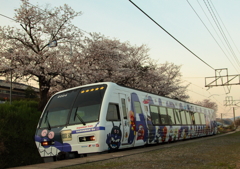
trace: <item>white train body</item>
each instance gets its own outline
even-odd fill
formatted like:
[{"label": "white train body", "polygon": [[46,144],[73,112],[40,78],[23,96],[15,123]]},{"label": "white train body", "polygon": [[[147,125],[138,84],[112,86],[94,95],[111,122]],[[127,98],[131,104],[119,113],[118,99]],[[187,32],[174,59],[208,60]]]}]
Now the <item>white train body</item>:
[{"label": "white train body", "polygon": [[125,87],[120,86],[114,83],[109,82],[105,82],[77,87],[59,92],[52,96],[45,108],[42,114],[38,124],[35,136],[35,142],[41,156],[45,158],[50,157],[55,159],[62,154],[84,154],[115,150],[132,147],[141,146],[147,144],[154,144],[210,135],[216,134],[216,126],[214,110],[189,103],[164,97]]}]

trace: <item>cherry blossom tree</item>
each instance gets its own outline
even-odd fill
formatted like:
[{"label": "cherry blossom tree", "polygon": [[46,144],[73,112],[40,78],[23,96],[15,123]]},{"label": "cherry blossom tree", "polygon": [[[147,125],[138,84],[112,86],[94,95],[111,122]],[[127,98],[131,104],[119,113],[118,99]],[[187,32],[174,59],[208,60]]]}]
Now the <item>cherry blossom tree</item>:
[{"label": "cherry blossom tree", "polygon": [[157,85],[154,85],[158,87],[157,94],[166,96],[177,99],[183,100],[187,100],[189,97],[186,92],[187,88],[190,85],[182,85],[182,81],[181,77],[182,77],[180,70],[181,70],[181,66],[179,65],[174,65],[176,64],[165,62],[167,63],[161,64],[159,66],[159,74],[160,74],[165,77],[161,79],[162,80],[157,82],[156,81]]},{"label": "cherry blossom tree", "polygon": [[157,65],[155,60],[151,59],[148,54],[149,48],[145,45],[137,46],[133,46],[127,42],[121,42],[116,39],[111,39],[104,36],[104,35],[94,33],[86,37],[79,48],[81,52],[77,55],[82,55],[73,64],[75,72],[80,73],[74,79],[75,83],[67,81],[64,75],[61,79],[59,83],[62,89],[79,85],[97,82],[110,81],[126,86],[146,91],[164,96],[185,100],[189,98],[189,97],[186,93],[187,86],[182,85],[180,69],[182,67],[171,63],[166,63]]},{"label": "cherry blossom tree", "polygon": [[[137,46],[133,46],[128,43],[130,42],[121,42],[116,39],[112,39],[108,38],[103,35],[95,33],[92,33],[85,38],[78,50],[81,51],[78,55],[78,60],[75,60],[73,65],[75,73],[80,73],[73,79],[79,84],[77,85],[84,84],[106,81],[111,81],[120,84],[131,86],[131,83],[137,79],[141,79],[139,71],[141,72],[142,66],[149,58],[146,51],[148,51],[145,45]],[[67,80],[60,77],[60,81],[58,84],[65,88],[67,84],[69,84]]]},{"label": "cherry blossom tree", "polygon": [[[40,103],[39,108],[42,109],[47,101],[47,95],[51,86],[55,83],[54,80],[64,72],[65,74],[69,72],[71,68],[71,64],[66,61],[66,56],[69,56],[70,49],[66,47],[67,45],[62,45],[61,49],[52,49],[48,48],[49,42],[56,41],[58,42],[75,41],[81,42],[82,33],[78,28],[71,24],[71,21],[76,17],[81,15],[81,12],[76,12],[67,5],[50,9],[47,7],[43,10],[37,7],[29,5],[28,0],[22,0],[22,4],[20,8],[16,9],[16,13],[14,19],[20,24],[20,28],[16,28],[8,26],[0,27],[1,46],[0,53],[1,57],[0,70],[2,76],[7,76],[12,71],[14,77],[19,79],[28,81],[30,79],[37,81],[39,83],[40,93]],[[12,52],[8,52],[10,48]]]},{"label": "cherry blossom tree", "polygon": [[217,103],[210,101],[210,99],[204,99],[203,101],[199,101],[195,102],[197,104],[201,106],[209,108],[214,109],[215,114],[215,116],[218,110],[218,106]]},{"label": "cherry blossom tree", "polygon": [[158,65],[156,61],[149,61],[147,67],[145,63],[145,65],[142,69],[140,73],[141,75],[139,79],[138,87],[136,88],[139,88],[143,90],[163,96],[165,96],[181,100],[187,100],[189,97],[186,92],[187,86],[182,85],[181,74],[180,70],[181,66],[175,65],[176,64],[166,62],[166,63]]},{"label": "cherry blossom tree", "polygon": [[[181,85],[181,78],[180,67],[171,63],[159,64],[148,56],[149,48],[145,45],[138,46],[132,45],[128,42],[122,42],[117,39],[106,37],[98,33],[83,34],[80,29],[73,25],[71,22],[74,18],[81,15],[81,12],[76,12],[67,5],[60,7],[40,9],[36,6],[29,5],[28,0],[22,0],[22,6],[16,10],[15,20],[20,23],[20,28],[9,27],[9,26],[0,27],[0,43],[1,47],[0,52],[1,59],[0,66],[0,76],[6,76],[13,75],[14,79],[25,80],[25,81],[34,80],[39,83],[40,95],[40,103],[39,108],[43,109],[47,101],[48,96],[60,90],[81,85],[98,82],[104,82],[109,81],[161,95],[186,100],[188,97],[186,90],[187,86]],[[57,43],[57,47],[50,48],[49,45],[53,42]]]}]

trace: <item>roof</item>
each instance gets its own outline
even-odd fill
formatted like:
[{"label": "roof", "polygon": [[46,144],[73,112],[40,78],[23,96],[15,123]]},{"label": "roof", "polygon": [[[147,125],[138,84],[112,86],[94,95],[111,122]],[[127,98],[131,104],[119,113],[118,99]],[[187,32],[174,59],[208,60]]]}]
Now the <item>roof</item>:
[{"label": "roof", "polygon": [[[18,89],[25,90],[29,87],[33,88],[33,90],[38,91],[39,89],[35,87],[21,83],[16,82],[12,82],[12,83],[13,88]],[[9,82],[5,80],[0,80],[0,87],[5,87],[10,88],[11,84],[11,82]]]}]

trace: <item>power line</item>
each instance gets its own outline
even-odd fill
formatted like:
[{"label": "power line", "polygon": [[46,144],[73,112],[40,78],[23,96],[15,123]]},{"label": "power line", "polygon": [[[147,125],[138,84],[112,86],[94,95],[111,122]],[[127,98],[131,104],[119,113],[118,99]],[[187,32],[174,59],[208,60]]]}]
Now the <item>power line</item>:
[{"label": "power line", "polygon": [[[14,21],[18,23],[21,23],[19,22],[16,20],[15,20],[12,18],[2,14],[0,14],[2,16],[6,18]],[[45,11],[38,7],[31,4],[32,3],[26,2],[29,4],[35,7],[36,8],[37,8],[45,12]]]},{"label": "power line", "polygon": [[[216,30],[213,25],[206,13],[203,8],[199,2],[200,1],[197,1],[202,10],[209,22],[215,32],[220,40],[227,51],[228,51],[226,48],[226,47],[223,42]],[[230,59],[224,51],[220,45],[219,46],[224,54],[232,65],[237,72],[238,72],[238,71]]]},{"label": "power line", "polygon": [[19,22],[5,15],[1,14],[0,15],[6,18],[14,21],[18,23],[19,23]]},{"label": "power line", "polygon": [[[15,20],[12,18],[2,14],[0,14],[2,16],[8,19],[15,21],[15,22],[19,23],[21,22],[19,22],[16,20]],[[47,12],[42,9],[36,6],[35,6],[32,4],[28,2],[27,3],[32,6],[41,10],[46,13]],[[90,35],[92,34],[84,30],[79,28],[81,31]]]},{"label": "power line", "polygon": [[[235,69],[237,72],[238,72],[236,68],[232,62],[222,48],[216,39],[208,28],[204,22],[193,7],[189,1],[187,0],[187,1],[189,5],[197,16],[207,30],[210,34],[211,36],[220,48],[229,61]],[[215,31],[217,33],[215,29],[211,23],[208,17],[202,7],[198,1],[198,3],[199,5],[207,18]],[[218,33],[217,35],[219,36]]]},{"label": "power line", "polygon": [[154,20],[140,8],[134,3],[130,0],[129,1],[136,7],[144,14],[157,25],[170,36],[182,46],[196,57],[212,69],[215,70],[215,69],[204,61],[189,49],[184,45],[177,39],[165,29]]},{"label": "power line", "polygon": [[[229,49],[233,56],[235,55],[233,50],[232,50],[231,46],[228,41],[226,36],[217,18],[213,10],[212,9],[212,8],[209,2],[207,0],[208,4],[207,6],[207,2],[206,4],[205,0],[204,1],[205,5],[207,8],[214,22],[223,38],[223,39],[227,45]],[[237,61],[239,67],[239,65],[240,65]],[[235,59],[236,61],[236,58]]]},{"label": "power line", "polygon": [[232,48],[230,43],[229,43],[228,39],[225,34],[223,29],[222,28],[221,24],[219,23],[218,19],[215,14],[215,13],[212,8],[208,0],[207,1],[209,6],[217,22],[217,24],[218,24],[221,31],[224,39],[230,51],[234,57],[234,58],[237,62],[240,67],[240,64],[238,58],[237,60],[235,53]]},{"label": "power line", "polygon": [[[46,13],[46,11],[42,9],[37,6],[34,5],[29,2],[27,2],[28,4],[32,6],[41,10]],[[79,28],[81,31],[86,33],[90,35],[92,35],[90,33],[84,30]]]},{"label": "power line", "polygon": [[204,79],[206,77],[185,77],[183,78],[190,79],[195,79],[199,78]]},{"label": "power line", "polygon": [[34,5],[27,1],[26,2],[30,5],[43,11],[43,12],[47,12],[46,11],[42,9],[37,6]]},{"label": "power line", "polygon": [[[188,3],[191,7],[195,13],[204,25],[205,27],[209,32],[219,46],[222,50],[225,55],[231,63],[235,69],[237,68],[232,64],[232,62],[231,61],[221,47],[217,42],[216,40],[211,33],[205,24],[197,13],[195,9],[193,7],[188,0],[187,1]],[[212,25],[209,19],[208,18],[208,17],[202,7],[199,2],[198,3],[205,15],[209,21],[211,25]],[[228,94],[225,89],[223,85],[224,92],[225,90],[225,95],[227,95]],[[213,25],[212,27],[214,28]],[[231,37],[230,34],[229,36]],[[220,77],[220,72],[219,75]]]},{"label": "power line", "polygon": [[[184,82],[188,82],[190,87],[190,85],[193,86],[197,87],[203,90],[204,92],[201,93],[201,94],[197,92],[194,90],[187,89],[187,91],[194,93],[207,99],[209,99],[212,95],[213,97],[213,98],[218,104],[219,105],[223,106],[223,103],[222,103],[215,98],[214,95],[217,95],[215,94],[213,94],[208,91],[207,90],[208,94],[206,92],[205,94],[203,93],[207,91],[202,87],[186,80],[182,81]],[[219,96],[224,95],[226,95],[226,93],[224,94],[219,94],[221,95],[217,94]],[[221,106],[222,110],[225,110],[222,108]],[[209,96],[205,96],[208,95],[209,94]]]},{"label": "power line", "polygon": [[[198,0],[197,1],[203,12],[208,20],[214,31],[218,37],[225,48],[227,50],[223,42],[215,28],[210,20],[208,16],[201,5]],[[227,56],[223,50],[222,50],[224,54]],[[219,47],[222,49],[221,46]],[[230,62],[231,62],[231,61],[230,60]]]},{"label": "power line", "polygon": [[[221,18],[216,9],[214,5],[211,1],[212,0],[210,0],[211,4],[212,4],[213,8],[216,12],[216,13],[220,20],[222,24],[227,32],[227,33],[230,38],[232,42],[235,46],[238,52],[240,53],[237,46],[236,45],[233,40],[226,27]],[[235,57],[239,64],[239,61],[234,52]]]},{"label": "power line", "polygon": [[199,95],[203,97],[206,97],[207,99],[207,97],[201,94],[191,90],[187,89],[187,91],[189,91]]},{"label": "power line", "polygon": [[[187,89],[187,91],[191,92],[203,97],[204,97],[204,98],[209,99],[209,97],[206,96],[197,92],[195,92],[196,91],[190,90],[190,89]],[[213,96],[214,99],[218,104],[223,106],[223,104],[219,102],[218,100]],[[221,106],[222,112],[224,109]],[[210,93],[209,93],[210,94]],[[210,95],[211,96],[211,95]],[[218,107],[219,108],[219,107]]]}]

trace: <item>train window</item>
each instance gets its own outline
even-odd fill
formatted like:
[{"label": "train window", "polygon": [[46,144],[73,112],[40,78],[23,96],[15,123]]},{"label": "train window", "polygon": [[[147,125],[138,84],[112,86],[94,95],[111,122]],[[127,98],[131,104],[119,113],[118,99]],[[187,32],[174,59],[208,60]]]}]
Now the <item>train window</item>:
[{"label": "train window", "polygon": [[185,111],[186,114],[187,124],[192,124],[191,116],[189,112]]},{"label": "train window", "polygon": [[181,124],[181,117],[180,110],[178,110],[174,109],[175,118],[176,122],[176,124]]},{"label": "train window", "polygon": [[169,118],[169,124],[172,125],[176,124],[175,121],[173,110],[174,109],[169,108],[167,109]]},{"label": "train window", "polygon": [[[49,124],[50,128],[54,126],[57,126],[66,124],[66,121],[68,117],[69,110],[59,110],[55,111],[52,111],[49,113],[44,117],[44,122],[46,117],[47,119],[47,123],[49,123],[48,126]],[[41,126],[44,127],[44,125]]]},{"label": "train window", "polygon": [[127,115],[126,104],[124,103],[126,103],[124,98],[121,98],[122,108],[124,119],[127,119]]},{"label": "train window", "polygon": [[134,102],[135,113],[141,114],[141,106],[140,102]]},{"label": "train window", "polygon": [[159,114],[158,111],[158,107],[156,106],[150,106],[151,119],[153,124],[156,125],[160,124]]},{"label": "train window", "polygon": [[47,128],[48,126],[53,127],[59,126],[66,125],[69,113],[71,109],[72,104],[77,95],[79,91],[77,90],[74,90],[70,91],[55,95],[51,100],[48,105],[45,111],[42,120],[41,118],[40,128]]},{"label": "train window", "polygon": [[144,105],[144,111],[147,112],[148,112],[148,106],[146,105]]},{"label": "train window", "polygon": [[201,124],[205,125],[206,123],[205,115],[202,113],[200,113]]},{"label": "train window", "polygon": [[195,123],[197,125],[201,124],[199,113],[194,113]]},{"label": "train window", "polygon": [[94,104],[96,105],[92,105],[80,106],[79,104],[79,106],[72,109],[72,111],[69,122],[71,124],[76,124],[80,123],[84,124],[89,122],[98,121],[100,108],[102,106],[99,104]]},{"label": "train window", "polygon": [[77,98],[75,99],[74,104],[72,108],[71,115],[70,114],[69,124],[83,124],[85,125],[86,123],[99,121],[99,117],[101,105],[106,88],[106,86],[102,86],[96,85],[98,86],[95,86],[83,88],[79,91],[78,92]]},{"label": "train window", "polygon": [[186,115],[185,111],[181,110],[180,112],[182,121],[182,124],[185,125],[187,124]]},{"label": "train window", "polygon": [[189,113],[191,120],[191,124],[195,125],[195,120],[194,113],[193,112],[189,112]]},{"label": "train window", "polygon": [[161,122],[159,123],[164,124],[168,124],[169,123],[168,118],[167,111],[165,107],[159,107],[160,113]]},{"label": "train window", "polygon": [[118,105],[116,104],[114,104],[110,103],[108,107],[107,115],[106,120],[109,121],[120,121],[120,117]]}]

